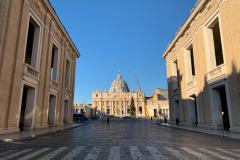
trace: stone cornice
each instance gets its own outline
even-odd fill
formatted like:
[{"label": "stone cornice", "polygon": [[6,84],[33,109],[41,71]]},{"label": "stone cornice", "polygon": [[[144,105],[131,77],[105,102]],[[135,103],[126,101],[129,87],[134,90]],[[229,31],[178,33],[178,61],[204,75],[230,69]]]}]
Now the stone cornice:
[{"label": "stone cornice", "polygon": [[77,48],[75,44],[72,40],[66,29],[61,21],[52,5],[49,0],[45,0],[41,1],[43,2],[46,8],[47,8],[51,15],[57,23],[59,27],[65,35],[65,36],[69,41],[70,42],[71,46],[74,50],[76,54],[77,57],[80,57],[80,53]]},{"label": "stone cornice", "polygon": [[184,24],[179,30],[176,34],[175,38],[172,41],[168,46],[164,53],[162,57],[165,58],[166,58],[167,54],[175,47],[175,45],[179,39],[183,36],[184,36],[185,32],[189,29],[191,22],[194,21],[195,17],[202,12],[202,11],[206,5],[212,1],[214,0],[198,0],[191,12],[191,13],[188,18],[186,22]]}]

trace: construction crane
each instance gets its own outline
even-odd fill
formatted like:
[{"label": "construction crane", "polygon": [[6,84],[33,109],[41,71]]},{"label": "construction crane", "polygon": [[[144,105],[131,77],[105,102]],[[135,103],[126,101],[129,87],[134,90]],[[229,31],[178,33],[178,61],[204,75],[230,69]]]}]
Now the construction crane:
[{"label": "construction crane", "polygon": [[134,74],[135,78],[138,88],[140,92],[142,91],[140,85],[139,80],[136,74],[135,75]]}]

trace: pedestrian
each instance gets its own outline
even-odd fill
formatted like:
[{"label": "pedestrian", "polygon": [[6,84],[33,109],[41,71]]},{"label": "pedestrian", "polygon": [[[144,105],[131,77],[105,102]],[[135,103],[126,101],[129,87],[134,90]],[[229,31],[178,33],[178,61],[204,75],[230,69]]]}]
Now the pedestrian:
[{"label": "pedestrian", "polygon": [[179,120],[180,119],[176,118],[176,123],[177,127],[179,124]]},{"label": "pedestrian", "polygon": [[153,120],[151,116],[151,122]]},{"label": "pedestrian", "polygon": [[109,124],[110,120],[109,121],[109,116],[107,116],[107,124]]},{"label": "pedestrian", "polygon": [[167,119],[165,115],[164,118],[164,122],[167,123]]}]

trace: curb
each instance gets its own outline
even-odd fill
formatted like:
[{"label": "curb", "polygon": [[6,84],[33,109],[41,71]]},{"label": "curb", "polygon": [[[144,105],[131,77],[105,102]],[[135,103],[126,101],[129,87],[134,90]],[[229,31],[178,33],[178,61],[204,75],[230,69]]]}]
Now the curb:
[{"label": "curb", "polygon": [[164,124],[156,124],[158,125],[166,127],[169,127],[177,129],[185,130],[197,133],[201,133],[210,135],[219,136],[223,138],[233,139],[238,140],[240,140],[240,135],[239,137],[223,134],[225,133],[221,134],[223,133],[213,133],[201,130],[197,130],[189,128],[184,128],[180,126],[175,126]]},{"label": "curb", "polygon": [[[75,124],[67,126],[64,126],[57,128],[58,127],[54,128],[50,128],[50,130],[48,130],[44,131],[44,129],[40,130],[42,129],[37,130],[33,130],[31,134],[31,131],[30,133],[26,133],[26,135],[25,136],[23,132],[21,136],[21,133],[18,132],[18,133],[9,134],[5,135],[0,135],[0,142],[10,142],[29,139],[35,138],[40,136],[54,133],[61,132],[69,130],[83,126],[87,124],[87,122],[84,123],[76,124]],[[37,132],[39,131],[40,133]]]}]

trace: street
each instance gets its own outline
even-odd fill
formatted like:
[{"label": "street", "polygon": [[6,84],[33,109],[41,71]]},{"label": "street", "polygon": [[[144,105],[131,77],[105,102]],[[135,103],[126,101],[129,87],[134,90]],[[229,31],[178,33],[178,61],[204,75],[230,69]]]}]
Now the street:
[{"label": "street", "polygon": [[46,160],[50,159],[63,160],[73,159],[88,160],[93,160],[97,159],[102,160],[150,160],[159,159],[163,160],[167,159],[171,160],[178,159],[206,159],[204,160],[219,159],[229,160],[236,159],[240,159],[240,141],[199,133],[192,132],[184,130],[160,126],[153,123],[149,120],[114,119],[111,119],[109,126],[106,122],[106,120],[95,120],[87,122],[84,126],[77,128],[56,133],[25,140],[10,142],[0,142],[0,160],[10,159],[19,160],[37,159]]}]

